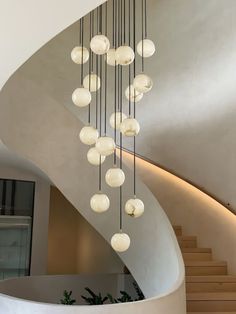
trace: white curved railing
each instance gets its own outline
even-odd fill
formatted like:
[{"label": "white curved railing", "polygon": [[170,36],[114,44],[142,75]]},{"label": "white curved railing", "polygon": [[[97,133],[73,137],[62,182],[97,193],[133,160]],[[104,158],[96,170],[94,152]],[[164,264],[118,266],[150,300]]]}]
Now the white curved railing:
[{"label": "white curved railing", "polygon": [[[97,191],[97,185],[94,179],[97,175],[97,169],[88,165],[86,158],[86,149],[77,139],[78,130],[82,128],[82,123],[72,115],[69,111],[54,100],[46,95],[43,90],[32,82],[25,79],[16,73],[5,86],[0,96],[1,109],[0,124],[0,131],[2,139],[6,145],[31,161],[44,171],[52,181],[91,224],[109,241],[113,233],[118,230],[119,211],[116,206],[118,198],[116,191],[108,190],[104,183],[104,192],[109,193],[111,200],[111,208],[105,215],[98,215],[89,210],[89,200],[92,194]],[[151,193],[139,180],[137,186],[138,195],[144,200],[146,207],[146,214],[140,219],[134,220],[127,216],[124,221],[124,230],[128,231],[131,237],[132,244],[127,253],[119,255],[129,269],[147,297],[145,301],[129,304],[123,304],[115,306],[93,307],[84,307],[77,310],[84,313],[106,312],[113,313],[128,313],[148,311],[150,313],[181,313],[185,313],[184,270],[181,254],[176,239],[166,215]],[[8,314],[13,313],[38,313],[75,313],[75,307],[63,309],[59,306],[53,305],[38,304],[34,302],[27,302],[10,297],[1,295],[0,302],[0,313]],[[133,194],[130,189],[132,185],[132,176],[129,170],[125,168],[127,178],[124,189],[124,200]],[[105,163],[107,168],[112,167],[112,158]],[[11,124],[10,133],[8,128]]]}]

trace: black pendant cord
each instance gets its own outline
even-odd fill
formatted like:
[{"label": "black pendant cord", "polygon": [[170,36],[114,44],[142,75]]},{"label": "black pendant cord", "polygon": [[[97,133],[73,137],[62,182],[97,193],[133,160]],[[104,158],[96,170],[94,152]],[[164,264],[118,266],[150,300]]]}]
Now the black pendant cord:
[{"label": "black pendant cord", "polygon": [[[117,65],[115,60],[114,75],[114,115],[115,115],[114,120],[114,125],[115,123],[114,130],[114,137],[115,145],[117,145],[117,132],[116,121],[117,103]],[[117,46],[117,36],[116,38],[117,30],[117,0],[113,0],[113,41],[114,47],[116,50]],[[114,165],[116,165],[117,158],[116,157],[116,149],[115,147],[114,154]]]},{"label": "black pendant cord", "polygon": [[[106,137],[107,131],[107,75],[108,77],[107,68],[107,55],[106,53],[105,66],[105,94],[104,99],[105,97],[104,102],[105,106],[104,115],[105,115],[104,118],[104,133]],[[106,37],[108,35],[107,24],[107,3],[106,1],[105,8],[105,33]]]},{"label": "black pendant cord", "polygon": [[97,130],[98,128],[98,87],[97,89],[98,85],[98,55],[96,55],[96,61],[95,59],[96,65],[96,95],[95,99],[96,97],[95,104],[95,126]]},{"label": "black pendant cord", "polygon": [[123,42],[125,46],[126,42],[126,0],[123,0],[123,15],[124,29],[123,34],[124,32],[124,42]]},{"label": "black pendant cord", "polygon": [[[121,184],[120,189],[120,232],[122,232],[123,222],[123,214],[122,210],[123,202],[123,189]],[[122,91],[123,79],[123,73],[122,68],[121,66],[120,73],[120,112],[122,113],[123,102],[122,95],[123,89]],[[120,169],[124,168],[123,167],[123,136],[121,131],[120,133]],[[120,115],[120,123],[122,122],[122,118]]]},{"label": "black pendant cord", "polygon": [[79,44],[81,47],[82,41],[82,19],[80,19],[79,24],[79,30],[80,28],[79,37]]},{"label": "black pendant cord", "polygon": [[83,61],[84,57],[83,59],[84,55],[84,17],[82,17],[81,22],[81,36],[82,52],[82,58],[81,62],[82,60],[81,67],[81,86],[83,86],[83,79],[84,65]]},{"label": "black pendant cord", "polygon": [[[102,135],[102,90],[103,86],[102,81],[102,56],[100,56],[100,79],[101,83],[99,95],[100,96],[99,103],[99,132],[100,138]],[[103,190],[102,189],[102,168],[101,157],[100,155],[99,170],[99,191]]]},{"label": "black pendant cord", "polygon": [[[92,55],[92,51],[90,47],[89,50],[89,92],[91,89],[91,69]],[[89,22],[90,27],[89,36],[89,42],[91,41],[92,35],[92,14],[90,11]],[[89,103],[88,108],[88,123],[90,126],[91,122],[91,103]]]},{"label": "black pendant cord", "polygon": [[[131,91],[131,64],[129,64],[129,117],[131,117],[131,101],[130,97]],[[128,35],[129,39],[128,38],[129,42],[129,46],[131,47],[131,0],[129,0],[129,12],[128,10],[129,14],[128,13],[129,17],[129,24],[128,22],[129,28],[129,37]]]},{"label": "black pendant cord", "polygon": [[99,8],[98,6],[96,12],[97,10],[97,34],[99,34],[99,26],[100,28],[99,19]]},{"label": "black pendant cord", "polygon": [[144,13],[145,19],[145,40],[147,37],[148,30],[147,23],[147,2],[148,1],[144,0],[145,2],[145,15]]},{"label": "black pendant cord", "polygon": [[[134,136],[133,147],[134,154],[133,155],[134,179],[133,177],[134,192],[134,196],[136,196],[136,136]],[[135,28],[136,24],[136,20],[135,16],[136,12],[136,0],[133,0],[133,38],[134,54],[136,51],[136,30]],[[134,118],[136,118],[136,101],[134,96]],[[134,58],[134,77],[135,79],[136,73],[136,61]],[[135,91],[134,92],[135,94]]]},{"label": "black pendant cord", "polygon": [[144,0],[140,0],[142,1],[142,8],[141,12],[142,18],[141,17],[142,21],[142,73],[144,73],[144,11],[145,13],[144,6]]}]

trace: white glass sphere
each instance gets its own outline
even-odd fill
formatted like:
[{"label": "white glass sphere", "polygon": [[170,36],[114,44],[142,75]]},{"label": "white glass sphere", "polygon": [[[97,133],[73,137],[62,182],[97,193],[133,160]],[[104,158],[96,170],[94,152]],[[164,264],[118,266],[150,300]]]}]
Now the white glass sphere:
[{"label": "white glass sphere", "polygon": [[113,235],[111,239],[111,245],[113,249],[117,252],[124,252],[128,250],[130,246],[130,238],[127,234],[123,233],[117,233]]},{"label": "white glass sphere", "polygon": [[104,212],[108,210],[110,206],[110,201],[107,195],[105,194],[99,194],[101,193],[93,195],[91,199],[90,200],[90,205],[93,211],[100,213]]},{"label": "white glass sphere", "polygon": [[126,98],[132,102],[139,102],[143,97],[143,93],[138,92],[134,87],[135,86],[131,85],[126,88],[125,93]]},{"label": "white glass sphere", "polygon": [[109,121],[112,128],[115,129],[115,128],[119,130],[120,129],[120,125],[127,117],[124,113],[120,112],[115,112],[117,113],[114,113],[110,116],[110,120]]},{"label": "white glass sphere", "polygon": [[136,218],[140,217],[144,212],[144,204],[140,199],[134,198],[135,199],[130,199],[126,202],[125,207],[125,212],[130,216]]},{"label": "white glass sphere", "polygon": [[123,135],[129,137],[136,136],[139,132],[140,130],[140,126],[137,120],[133,118],[127,118],[121,123],[120,130]]},{"label": "white glass sphere", "polygon": [[108,38],[104,35],[96,35],[91,39],[90,46],[91,50],[96,54],[98,55],[102,55],[108,52],[108,51],[110,47],[110,43]]},{"label": "white glass sphere", "polygon": [[96,144],[95,146],[98,152],[103,156],[107,156],[111,155],[114,151],[116,146],[114,141],[113,138],[105,136],[97,139]]},{"label": "white glass sphere", "polygon": [[131,64],[134,60],[135,56],[134,52],[132,48],[128,46],[121,46],[116,49],[115,56],[117,64],[125,66]]},{"label": "white glass sphere", "polygon": [[83,84],[84,88],[88,89],[89,90],[91,91],[89,92],[95,92],[100,89],[101,84],[100,77],[95,74],[90,74],[86,76],[85,77],[83,81]]},{"label": "white glass sphere", "polygon": [[99,134],[98,130],[91,126],[86,126],[81,129],[79,136],[82,143],[87,145],[91,145],[95,144],[98,138]]},{"label": "white glass sphere", "polygon": [[99,154],[96,148],[95,147],[91,147],[93,148],[90,148],[87,154],[87,158],[90,164],[97,166],[103,163],[104,162],[106,157]]},{"label": "white glass sphere", "polygon": [[107,64],[111,66],[116,66],[116,50],[113,48],[112,48],[108,50],[106,58]]},{"label": "white glass sphere", "polygon": [[75,105],[79,107],[84,107],[90,104],[91,100],[92,99],[91,94],[89,90],[85,88],[78,88],[76,89],[75,89],[72,95],[72,100]]},{"label": "white glass sphere", "polygon": [[152,41],[148,39],[144,39],[139,42],[137,46],[137,51],[139,55],[145,57],[143,58],[151,57],[155,52],[155,45]]},{"label": "white glass sphere", "polygon": [[71,52],[71,57],[72,61],[76,63],[77,64],[83,64],[87,62],[89,58],[89,52],[87,48],[85,47],[78,46],[74,48],[73,49]]},{"label": "white glass sphere", "polygon": [[140,74],[136,76],[133,82],[133,87],[134,85],[135,90],[141,93],[145,93],[149,92],[152,88],[153,87],[153,83],[152,79],[148,76],[144,74]]},{"label": "white glass sphere", "polygon": [[118,168],[112,168],[107,170],[105,177],[106,183],[111,187],[119,187],[124,184],[125,179],[125,175],[122,169]]}]

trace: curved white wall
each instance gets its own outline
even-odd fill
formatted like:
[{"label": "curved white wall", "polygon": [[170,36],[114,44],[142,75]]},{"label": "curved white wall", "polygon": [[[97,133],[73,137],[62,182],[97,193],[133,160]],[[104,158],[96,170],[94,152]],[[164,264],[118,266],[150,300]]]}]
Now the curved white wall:
[{"label": "curved white wall", "polygon": [[[198,239],[198,243],[200,247],[207,247],[212,248],[214,260],[215,259],[228,261],[228,266],[229,274],[236,275],[236,248],[235,244],[236,234],[236,215],[232,214],[229,210],[207,195],[188,183],[162,169],[137,157],[137,169],[139,176],[157,198],[168,216],[173,225],[181,225],[185,235],[196,235]],[[127,165],[132,166],[132,157],[129,153],[124,153],[124,160]]]},{"label": "curved white wall", "polygon": [[[34,163],[47,174],[52,181],[92,225],[109,241],[113,233],[118,231],[119,210],[117,210],[118,192],[107,188],[103,181],[103,190],[110,195],[111,203],[111,208],[105,215],[98,215],[89,210],[89,200],[92,194],[98,191],[97,180],[98,170],[88,164],[86,158],[86,148],[78,141],[78,131],[82,128],[82,123],[72,115],[69,111],[47,95],[40,87],[25,79],[17,72],[5,86],[0,96],[1,111],[0,124],[0,130],[2,138],[5,144]],[[137,305],[122,305],[118,307],[125,312],[132,309],[136,311],[149,310],[149,313],[156,313],[157,309],[165,309],[167,313],[181,313],[185,312],[184,269],[181,254],[174,234],[165,214],[154,197],[139,180],[137,186],[138,195],[144,200],[146,207],[146,214],[140,219],[134,220],[129,217],[124,217],[124,231],[129,232],[132,241],[130,249],[120,256],[139,284],[147,298],[154,298]],[[29,303],[22,305],[22,302],[1,296],[0,301],[1,308],[10,307],[5,313],[9,314],[11,309],[11,303],[21,307],[13,313],[21,313],[25,308],[26,314]],[[132,176],[126,168],[127,179],[124,188],[124,201],[131,196]],[[109,159],[102,171],[112,166],[112,158]],[[48,307],[41,305],[42,313],[48,313]],[[33,304],[27,311],[33,310],[37,306]],[[90,312],[96,311],[96,307],[88,308]],[[112,308],[112,314],[117,312],[117,307]],[[11,123],[11,132],[6,128]],[[60,313],[60,306],[57,311],[52,313]],[[163,299],[160,295],[166,295]],[[53,309],[57,309],[56,305]]]},{"label": "curved white wall", "polygon": [[20,66],[40,48],[57,34],[76,21],[93,9],[105,1],[106,0],[89,0],[85,1],[79,0],[71,0],[67,1],[61,0],[60,1],[54,0],[51,1],[43,0],[37,2],[28,0],[20,2],[16,0],[11,1],[5,0],[0,1],[0,47],[0,90],[7,80],[17,69]]}]

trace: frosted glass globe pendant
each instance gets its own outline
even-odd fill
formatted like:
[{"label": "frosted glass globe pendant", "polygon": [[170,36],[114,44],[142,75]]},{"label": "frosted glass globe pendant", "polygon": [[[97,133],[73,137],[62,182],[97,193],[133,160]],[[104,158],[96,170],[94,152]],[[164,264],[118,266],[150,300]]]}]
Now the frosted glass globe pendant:
[{"label": "frosted glass globe pendant", "polygon": [[115,148],[116,146],[114,141],[113,138],[106,136],[102,136],[104,137],[99,137],[96,142],[96,144],[95,146],[98,152],[103,156],[108,156],[114,153]]},{"label": "frosted glass globe pendant", "polygon": [[116,66],[116,49],[112,48],[110,48],[107,53],[106,57],[106,61],[108,65],[112,66]]},{"label": "frosted glass globe pendant", "polygon": [[113,113],[110,117],[109,123],[110,121],[110,126],[114,129],[115,129],[119,130],[120,128],[121,123],[128,117],[123,113],[121,112],[116,111],[118,112]]},{"label": "frosted glass globe pendant", "polygon": [[96,54],[98,55],[102,55],[108,52],[110,47],[110,42],[108,38],[104,35],[96,35],[91,39],[90,46],[91,50]]},{"label": "frosted glass globe pendant", "polygon": [[153,83],[152,79],[148,76],[144,74],[139,74],[134,78],[133,85],[135,90],[140,93],[145,93],[149,92],[152,88],[153,87]]},{"label": "frosted glass globe pendant", "polygon": [[81,65],[81,64],[85,64],[89,59],[89,52],[87,48],[85,47],[80,46],[75,46],[71,52],[71,58],[74,63]]},{"label": "frosted glass globe pendant", "polygon": [[135,56],[134,52],[132,48],[128,46],[121,46],[117,48],[115,53],[115,57],[117,64],[124,66],[131,64],[134,60]]},{"label": "frosted glass globe pendant", "polygon": [[95,166],[100,166],[98,165],[103,164],[106,158],[105,156],[100,155],[96,148],[95,147],[91,147],[93,148],[90,148],[87,154],[87,158],[89,163]]},{"label": "frosted glass globe pendant", "polygon": [[90,200],[90,204],[91,208],[94,212],[101,213],[102,213],[108,210],[110,206],[110,201],[107,195],[100,192],[98,194],[94,194]]},{"label": "frosted glass globe pendant", "polygon": [[83,82],[83,84],[84,88],[85,88],[91,92],[95,92],[99,90],[101,86],[101,80],[99,76],[95,74],[92,73],[84,77]]},{"label": "frosted glass globe pendant", "polygon": [[137,50],[138,54],[142,57],[147,58],[151,57],[155,53],[156,47],[155,49],[155,44],[149,39],[142,39],[137,45]]},{"label": "frosted glass globe pendant", "polygon": [[138,135],[140,130],[140,126],[137,120],[131,117],[126,119],[121,123],[120,128],[121,133],[125,136],[130,137]]},{"label": "frosted glass globe pendant", "polygon": [[117,252],[122,253],[128,250],[130,246],[131,241],[129,236],[128,235],[128,234],[122,232],[122,231],[119,233],[117,233],[112,236],[111,241],[111,245],[113,249]]},{"label": "frosted glass globe pendant", "polygon": [[111,168],[106,172],[105,179],[107,184],[111,187],[113,187],[113,188],[122,186],[125,180],[125,175],[122,169],[114,167],[115,168]]},{"label": "frosted glass globe pendant", "polygon": [[85,107],[89,105],[92,99],[90,91],[86,88],[78,88],[76,89],[75,89],[72,95],[72,100],[75,105],[79,107]]},{"label": "frosted glass globe pendant", "polygon": [[94,126],[86,126],[82,128],[79,135],[81,142],[86,145],[93,145],[95,144],[97,140],[99,135],[98,130],[93,127]]},{"label": "frosted glass globe pendant", "polygon": [[125,205],[125,212],[131,217],[137,218],[141,216],[144,212],[144,202],[143,204],[142,200],[135,198],[128,200]]},{"label": "frosted glass globe pendant", "polygon": [[132,84],[126,88],[125,93],[126,98],[130,101],[133,102],[137,103],[138,102],[143,98],[143,93],[140,92],[135,89],[133,84]]}]

